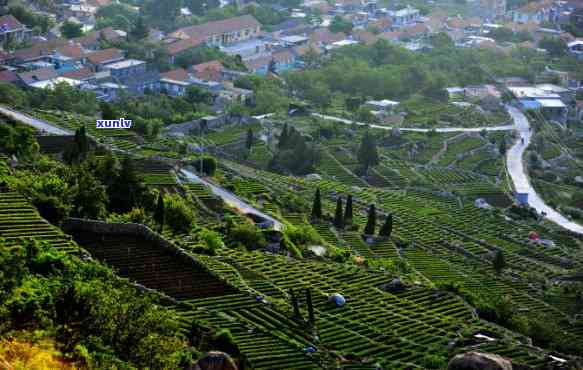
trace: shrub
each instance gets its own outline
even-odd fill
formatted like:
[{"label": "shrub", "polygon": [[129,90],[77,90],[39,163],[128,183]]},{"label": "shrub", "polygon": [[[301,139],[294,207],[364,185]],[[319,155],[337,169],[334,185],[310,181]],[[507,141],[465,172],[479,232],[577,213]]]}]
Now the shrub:
[{"label": "shrub", "polygon": [[244,222],[233,226],[229,229],[228,234],[229,239],[237,243],[244,245],[247,249],[251,250],[263,248],[267,243],[263,235],[255,226],[248,222]]},{"label": "shrub", "polygon": [[224,246],[222,238],[220,234],[212,230],[207,229],[203,229],[199,234],[199,238],[204,242],[211,252],[212,254],[216,254],[216,250]]},{"label": "shrub", "polygon": [[195,219],[194,213],[190,206],[188,205],[186,200],[179,195],[175,194],[173,195],[165,195],[164,200],[165,224],[177,233],[184,233],[189,232]]}]

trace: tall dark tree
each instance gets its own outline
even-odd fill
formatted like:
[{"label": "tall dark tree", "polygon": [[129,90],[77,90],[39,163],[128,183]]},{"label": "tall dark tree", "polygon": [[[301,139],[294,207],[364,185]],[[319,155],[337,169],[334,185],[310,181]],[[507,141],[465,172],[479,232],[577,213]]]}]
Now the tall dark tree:
[{"label": "tall dark tree", "polygon": [[385,222],[381,228],[379,232],[379,236],[386,237],[390,237],[392,233],[393,227],[393,215],[389,214],[386,218]]},{"label": "tall dark tree", "polygon": [[365,174],[367,174],[369,168],[378,164],[379,162],[379,157],[377,149],[376,141],[372,135],[367,131],[364,136],[359,147],[357,155],[359,161],[363,167]]},{"label": "tall dark tree", "polygon": [[344,215],[344,225],[348,225],[352,224],[353,216],[353,200],[352,195],[348,195]]},{"label": "tall dark tree", "polygon": [[499,148],[498,148],[500,155],[504,156],[505,155],[507,151],[507,147],[506,142],[504,138],[502,138],[499,143]]},{"label": "tall dark tree", "polygon": [[254,143],[255,139],[253,131],[251,128],[248,128],[247,132],[246,141],[246,147],[248,151],[250,151]]},{"label": "tall dark tree", "polygon": [[288,124],[286,122],[280,134],[278,143],[278,147],[280,150],[286,148],[288,144],[289,130]]},{"label": "tall dark tree", "polygon": [[306,291],[306,302],[308,310],[308,319],[310,326],[314,327],[315,323],[315,318],[313,306],[311,290],[310,288],[306,288],[305,293]]},{"label": "tall dark tree", "polygon": [[504,254],[502,250],[498,250],[495,255],[494,258],[493,263],[493,267],[497,274],[501,274],[502,270],[507,266]]},{"label": "tall dark tree", "polygon": [[147,37],[149,33],[148,27],[143,16],[139,16],[136,20],[131,29],[130,34],[131,38],[135,40],[141,40]]},{"label": "tall dark tree", "polygon": [[340,229],[344,228],[343,204],[342,198],[338,196],[337,200],[335,214],[334,220],[334,224],[337,229]]},{"label": "tall dark tree", "polygon": [[373,235],[375,234],[376,224],[376,208],[374,204],[371,204],[369,208],[368,215],[367,223],[364,230],[364,234],[367,235]]},{"label": "tall dark tree", "polygon": [[159,229],[161,233],[163,231],[164,223],[164,217],[165,213],[164,200],[163,194],[161,191],[158,196],[157,204],[156,209],[154,215],[154,221],[159,225]]},{"label": "tall dark tree", "polygon": [[135,169],[133,162],[131,158],[125,157],[122,162],[119,175],[112,184],[109,189],[110,197],[110,207],[117,212],[129,212],[132,208],[140,205],[147,191],[147,188],[144,183],[142,178]]},{"label": "tall dark tree", "polygon": [[321,219],[322,217],[322,212],[321,195],[320,190],[321,189],[317,188],[314,198],[313,203],[311,215],[312,219]]}]

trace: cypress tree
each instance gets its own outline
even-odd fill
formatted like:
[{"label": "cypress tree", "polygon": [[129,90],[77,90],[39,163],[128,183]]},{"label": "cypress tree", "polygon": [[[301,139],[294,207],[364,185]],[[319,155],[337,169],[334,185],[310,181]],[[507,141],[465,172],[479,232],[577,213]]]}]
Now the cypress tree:
[{"label": "cypress tree", "polygon": [[154,218],[155,222],[157,222],[160,228],[160,232],[164,231],[163,230],[164,222],[164,212],[165,214],[164,200],[162,192],[160,192],[158,197],[156,211],[155,209]]},{"label": "cypress tree", "polygon": [[502,271],[506,266],[505,256],[504,255],[502,250],[498,250],[495,255],[493,262],[493,267],[497,274],[500,274]]},{"label": "cypress tree", "polygon": [[315,323],[315,318],[312,300],[311,290],[310,288],[306,288],[306,300],[308,311],[308,318],[310,326],[314,327]]},{"label": "cypress tree", "polygon": [[287,146],[287,142],[289,137],[289,130],[288,125],[289,124],[285,123],[281,133],[279,137],[278,146],[279,150],[283,149]]},{"label": "cypress tree", "polygon": [[385,222],[381,228],[379,232],[379,236],[387,237],[387,238],[391,236],[393,227],[393,215],[389,214],[386,218]]},{"label": "cypress tree", "polygon": [[247,132],[246,143],[246,149],[250,151],[254,143],[254,134],[252,129],[250,127]]},{"label": "cypress tree", "polygon": [[298,318],[298,319],[302,317],[299,309],[299,305],[298,300],[293,289],[290,289],[289,291],[291,298],[294,314],[294,318]]},{"label": "cypress tree", "polygon": [[379,162],[379,157],[375,138],[367,131],[363,137],[359,148],[357,154],[358,161],[362,164],[365,174],[368,174],[368,169],[373,166],[377,165]]},{"label": "cypress tree", "polygon": [[344,225],[348,225],[352,224],[353,214],[353,200],[352,195],[348,195],[346,205],[344,216]]},{"label": "cypress tree", "polygon": [[343,204],[342,198],[338,196],[337,201],[335,213],[334,224],[337,229],[341,229],[344,228]]},{"label": "cypress tree", "polygon": [[320,190],[318,187],[317,189],[314,197],[312,211],[311,215],[312,219],[321,219],[322,217],[322,212],[321,197]]},{"label": "cypress tree", "polygon": [[376,226],[376,209],[374,204],[371,204],[368,213],[368,217],[366,226],[364,232],[365,235],[374,235]]}]

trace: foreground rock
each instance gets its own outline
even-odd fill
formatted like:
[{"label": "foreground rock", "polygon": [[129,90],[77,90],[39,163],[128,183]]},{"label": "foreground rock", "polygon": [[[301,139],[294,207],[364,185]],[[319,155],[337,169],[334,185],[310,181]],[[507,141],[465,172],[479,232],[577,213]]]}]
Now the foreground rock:
[{"label": "foreground rock", "polygon": [[510,361],[500,356],[494,354],[475,352],[467,352],[467,353],[456,355],[449,363],[448,370],[512,370],[512,365]]}]

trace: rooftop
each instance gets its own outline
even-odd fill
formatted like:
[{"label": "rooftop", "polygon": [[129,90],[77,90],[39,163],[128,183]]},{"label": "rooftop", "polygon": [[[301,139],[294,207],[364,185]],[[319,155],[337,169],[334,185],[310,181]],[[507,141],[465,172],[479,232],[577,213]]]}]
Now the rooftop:
[{"label": "rooftop", "polygon": [[144,61],[132,59],[128,59],[126,60],[125,60],[110,64],[106,65],[105,68],[110,69],[123,69],[140,65],[143,65],[147,63]]},{"label": "rooftop", "polygon": [[39,88],[44,89],[48,88],[49,89],[53,89],[57,84],[62,83],[66,83],[70,85],[75,87],[80,85],[84,83],[81,81],[68,78],[64,77],[57,77],[48,80],[40,81],[30,84],[31,87]]}]

